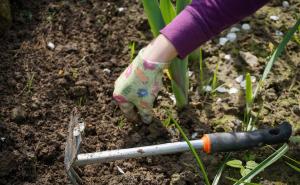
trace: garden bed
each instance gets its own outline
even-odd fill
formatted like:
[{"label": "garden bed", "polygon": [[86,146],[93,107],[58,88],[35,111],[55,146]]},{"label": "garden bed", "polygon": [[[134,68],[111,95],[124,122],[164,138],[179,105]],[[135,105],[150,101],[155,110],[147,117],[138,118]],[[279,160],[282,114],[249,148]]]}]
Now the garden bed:
[{"label": "garden bed", "polygon": [[[170,96],[170,82],[164,77],[164,89],[159,95],[154,111],[157,118],[152,124],[132,124],[123,117],[112,98],[114,81],[129,63],[130,53],[129,44],[135,41],[138,50],[145,46],[152,38],[149,27],[140,2],[132,0],[128,1],[108,1],[103,2],[94,0],[70,1],[50,1],[46,0],[36,1],[25,2],[12,1],[13,24],[10,30],[1,38],[0,53],[0,138],[0,184],[65,184],[69,182],[64,169],[64,144],[66,139],[70,113],[74,107],[78,107],[86,124],[85,138],[83,142],[83,152],[92,152],[178,141],[182,140],[176,129],[164,127],[160,121],[166,119],[166,113],[171,110],[189,137],[198,137],[207,132],[239,130],[245,106],[243,90],[235,79],[247,71],[258,80],[262,73],[268,57],[271,53],[272,45],[277,46],[283,37],[275,34],[277,29],[285,33],[294,23],[293,12],[299,14],[300,4],[296,5],[297,0],[290,0],[290,10],[284,10],[280,2],[275,1],[242,22],[251,24],[251,31],[238,33],[237,41],[220,46],[218,37],[203,45],[205,68],[208,73],[205,78],[211,77],[218,61],[220,65],[218,74],[219,84],[240,89],[237,94],[217,93],[213,96],[198,94],[199,61],[190,62],[191,79],[190,83],[190,106],[178,114]],[[198,174],[193,156],[189,153],[169,155],[119,161],[83,167],[80,172],[85,184],[200,184],[202,179]],[[284,120],[289,120],[294,126],[294,135],[300,135],[300,73],[300,46],[291,41],[288,45],[285,53],[272,69],[260,97],[264,105],[258,120],[258,127],[266,127],[276,125]],[[300,175],[281,160],[260,174],[254,181],[263,184],[299,184]],[[209,177],[213,178],[220,164],[224,158],[224,154],[207,155],[201,154],[208,171]],[[267,147],[253,151],[235,153],[233,158],[245,160],[248,155],[260,162],[273,152]],[[248,51],[258,57],[258,66],[251,68],[239,56],[239,51]],[[228,168],[223,175],[222,184],[233,184],[224,177],[240,178],[238,170]],[[291,144],[288,155],[300,161],[300,146]],[[280,19],[276,22],[270,19],[270,15],[278,15]],[[119,166],[126,174],[120,173]],[[230,53],[231,59],[224,57]],[[227,35],[226,31],[221,35]],[[50,42],[54,44],[52,48]]]}]

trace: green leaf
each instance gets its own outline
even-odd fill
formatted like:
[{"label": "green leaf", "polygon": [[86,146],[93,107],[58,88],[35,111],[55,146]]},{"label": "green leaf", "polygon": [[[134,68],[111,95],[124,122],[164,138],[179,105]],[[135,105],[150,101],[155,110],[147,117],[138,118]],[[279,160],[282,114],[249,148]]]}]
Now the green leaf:
[{"label": "green leaf", "polygon": [[226,164],[231,167],[236,168],[244,168],[242,162],[243,161],[237,160],[230,160],[232,161],[228,161]]},{"label": "green leaf", "polygon": [[165,25],[158,2],[157,0],[142,0],[143,5],[145,13],[146,13],[150,27],[154,37],[158,36],[160,33],[160,31]]},{"label": "green leaf", "polygon": [[[262,184],[255,183],[245,182],[241,182],[244,183],[246,185],[260,185]],[[225,178],[234,182],[238,182],[238,180],[230,177],[227,177]]]},{"label": "green leaf", "polygon": [[176,14],[175,9],[171,1],[169,0],[160,0],[160,7],[161,11],[165,24],[168,24],[175,18]]},{"label": "green leaf", "polygon": [[247,175],[251,172],[251,170],[243,167],[242,169],[241,167],[240,173],[242,176],[243,177]]},{"label": "green leaf", "polygon": [[251,170],[257,167],[258,165],[259,164],[254,161],[247,161],[246,166],[246,168],[251,169]]},{"label": "green leaf", "polygon": [[250,108],[253,101],[252,86],[251,77],[249,73],[247,73],[246,76],[246,101],[247,107],[249,107]]},{"label": "green leaf", "polygon": [[288,145],[286,144],[285,143],[282,147],[277,150],[271,155],[266,159],[263,161],[255,168],[249,173],[245,176],[240,179],[239,181],[234,184],[235,185],[246,184],[243,182],[249,182],[258,174],[266,168],[275,162],[283,156],[288,150]]},{"label": "green leaf", "polygon": [[178,15],[187,5],[191,3],[191,0],[176,0],[176,14]]},{"label": "green leaf", "polygon": [[291,167],[291,168],[300,173],[300,168],[293,165],[287,162],[284,162]]}]

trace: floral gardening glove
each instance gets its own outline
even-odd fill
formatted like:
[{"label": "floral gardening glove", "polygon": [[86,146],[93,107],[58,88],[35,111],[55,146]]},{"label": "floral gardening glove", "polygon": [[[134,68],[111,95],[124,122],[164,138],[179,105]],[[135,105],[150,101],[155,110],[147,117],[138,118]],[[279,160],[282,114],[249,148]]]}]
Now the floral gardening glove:
[{"label": "floral gardening glove", "polygon": [[138,119],[137,115],[134,109],[136,107],[144,123],[150,123],[152,120],[152,113],[153,103],[162,85],[163,69],[167,67],[167,63],[152,62],[143,59],[143,50],[141,50],[138,55],[133,61],[125,70],[115,82],[115,88],[113,93],[113,97],[119,104],[120,108],[127,118],[136,122]]}]

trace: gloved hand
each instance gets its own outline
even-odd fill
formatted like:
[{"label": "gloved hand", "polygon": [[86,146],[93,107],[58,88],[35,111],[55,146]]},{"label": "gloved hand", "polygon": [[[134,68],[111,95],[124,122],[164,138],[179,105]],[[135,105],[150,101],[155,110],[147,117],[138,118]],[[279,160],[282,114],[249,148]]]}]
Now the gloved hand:
[{"label": "gloved hand", "polygon": [[138,121],[138,116],[135,111],[134,107],[136,107],[141,118],[144,123],[150,123],[152,120],[152,113],[153,103],[162,85],[163,68],[164,70],[167,66],[167,63],[156,62],[150,61],[143,59],[143,50],[141,50],[138,55],[133,61],[125,70],[115,82],[115,88],[113,93],[113,97],[118,103],[120,108],[127,118],[133,121]]}]

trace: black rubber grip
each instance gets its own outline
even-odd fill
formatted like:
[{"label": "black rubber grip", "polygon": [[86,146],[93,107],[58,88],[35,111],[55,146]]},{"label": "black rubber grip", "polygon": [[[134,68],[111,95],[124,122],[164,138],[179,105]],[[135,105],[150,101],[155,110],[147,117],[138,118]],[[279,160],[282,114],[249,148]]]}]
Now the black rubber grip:
[{"label": "black rubber grip", "polygon": [[207,134],[211,143],[210,150],[211,153],[218,152],[227,152],[241,150],[249,149],[255,147],[264,146],[262,145],[271,144],[269,145],[287,142],[292,133],[292,126],[287,122],[282,122],[278,127],[274,128],[265,129],[261,129],[249,132],[241,132],[223,133],[219,133]]}]

